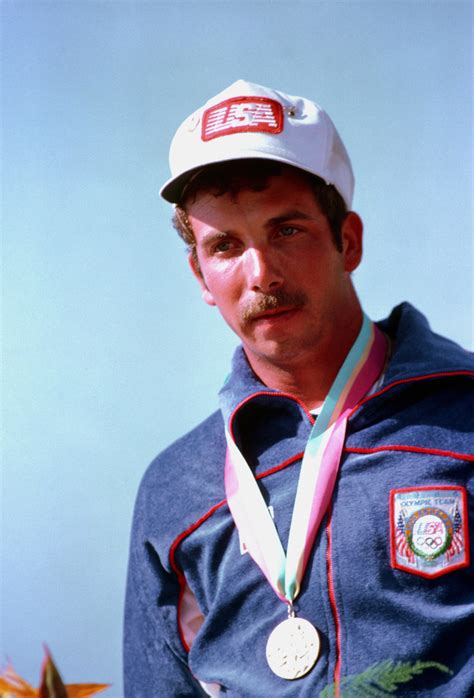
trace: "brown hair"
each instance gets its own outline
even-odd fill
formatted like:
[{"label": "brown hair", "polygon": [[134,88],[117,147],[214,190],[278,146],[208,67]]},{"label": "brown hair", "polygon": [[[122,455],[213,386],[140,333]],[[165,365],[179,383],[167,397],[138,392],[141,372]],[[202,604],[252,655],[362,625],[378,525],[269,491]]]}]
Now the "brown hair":
[{"label": "brown hair", "polygon": [[[243,159],[236,161],[229,161],[210,165],[197,172],[185,187],[182,194],[180,203],[176,207],[172,222],[179,235],[183,239],[197,266],[199,268],[194,234],[186,212],[186,204],[194,200],[200,191],[211,191],[217,197],[227,194],[235,195],[242,190],[247,189],[255,191],[263,191],[266,187],[270,177],[282,175],[284,169],[292,166],[270,160],[260,159]],[[333,185],[328,185],[319,177],[299,169],[299,173],[307,180],[314,193],[316,201],[329,224],[336,249],[341,253],[343,248],[341,229],[342,223],[347,214],[347,207],[342,197]]]}]

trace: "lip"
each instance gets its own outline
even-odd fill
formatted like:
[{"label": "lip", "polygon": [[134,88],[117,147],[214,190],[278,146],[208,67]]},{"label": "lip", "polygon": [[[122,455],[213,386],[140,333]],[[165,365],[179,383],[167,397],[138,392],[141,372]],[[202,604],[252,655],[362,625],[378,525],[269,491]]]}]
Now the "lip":
[{"label": "lip", "polygon": [[254,322],[275,321],[280,319],[285,319],[292,315],[301,309],[297,307],[282,307],[266,311],[252,319]]}]

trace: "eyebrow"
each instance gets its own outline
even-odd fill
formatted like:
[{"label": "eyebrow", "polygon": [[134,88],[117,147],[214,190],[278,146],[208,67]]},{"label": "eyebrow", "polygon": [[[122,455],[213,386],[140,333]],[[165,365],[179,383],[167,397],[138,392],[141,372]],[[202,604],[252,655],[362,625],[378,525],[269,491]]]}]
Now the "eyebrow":
[{"label": "eyebrow", "polygon": [[265,227],[269,228],[277,226],[287,222],[291,220],[314,220],[313,216],[307,214],[297,209],[291,209],[286,211],[280,215],[272,218],[265,223]]},{"label": "eyebrow", "polygon": [[214,244],[214,243],[227,238],[232,235],[232,231],[210,231],[209,233],[205,233],[202,238],[201,243],[202,246],[208,246]]}]

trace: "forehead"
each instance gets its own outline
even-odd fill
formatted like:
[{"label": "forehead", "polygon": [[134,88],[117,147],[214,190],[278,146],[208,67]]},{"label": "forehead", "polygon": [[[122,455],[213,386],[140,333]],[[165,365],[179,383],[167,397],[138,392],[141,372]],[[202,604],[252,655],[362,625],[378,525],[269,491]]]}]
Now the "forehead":
[{"label": "forehead", "polygon": [[285,167],[280,174],[265,177],[263,181],[256,182],[251,176],[248,182],[242,181],[239,187],[231,187],[229,191],[224,190],[216,185],[211,187],[199,189],[185,204],[185,209],[190,217],[201,220],[216,217],[231,216],[240,211],[244,210],[248,213],[265,215],[277,209],[300,209],[310,210],[315,213],[321,212],[316,201],[315,193],[308,177],[294,168]]},{"label": "forehead", "polygon": [[205,192],[211,192],[216,195],[236,193],[245,189],[260,191],[266,188],[269,180],[274,176],[295,177],[299,179],[305,179],[313,185],[315,176],[293,166],[273,160],[253,158],[245,158],[240,160],[235,160],[212,164],[202,168],[189,179],[183,190],[180,205],[184,207],[195,199],[198,193]]}]

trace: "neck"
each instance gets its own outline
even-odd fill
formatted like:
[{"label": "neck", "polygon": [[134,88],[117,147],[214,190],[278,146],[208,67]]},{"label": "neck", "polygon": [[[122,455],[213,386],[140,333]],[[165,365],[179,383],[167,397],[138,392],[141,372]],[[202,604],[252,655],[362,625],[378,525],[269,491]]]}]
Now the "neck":
[{"label": "neck", "polygon": [[358,335],[362,324],[362,313],[361,308],[352,321],[338,332],[334,332],[326,341],[321,340],[316,347],[287,358],[277,358],[270,360],[266,357],[252,353],[246,350],[247,357],[252,368],[262,382],[267,386],[292,395],[303,403],[309,410],[319,407],[324,401],[335,378]]}]

